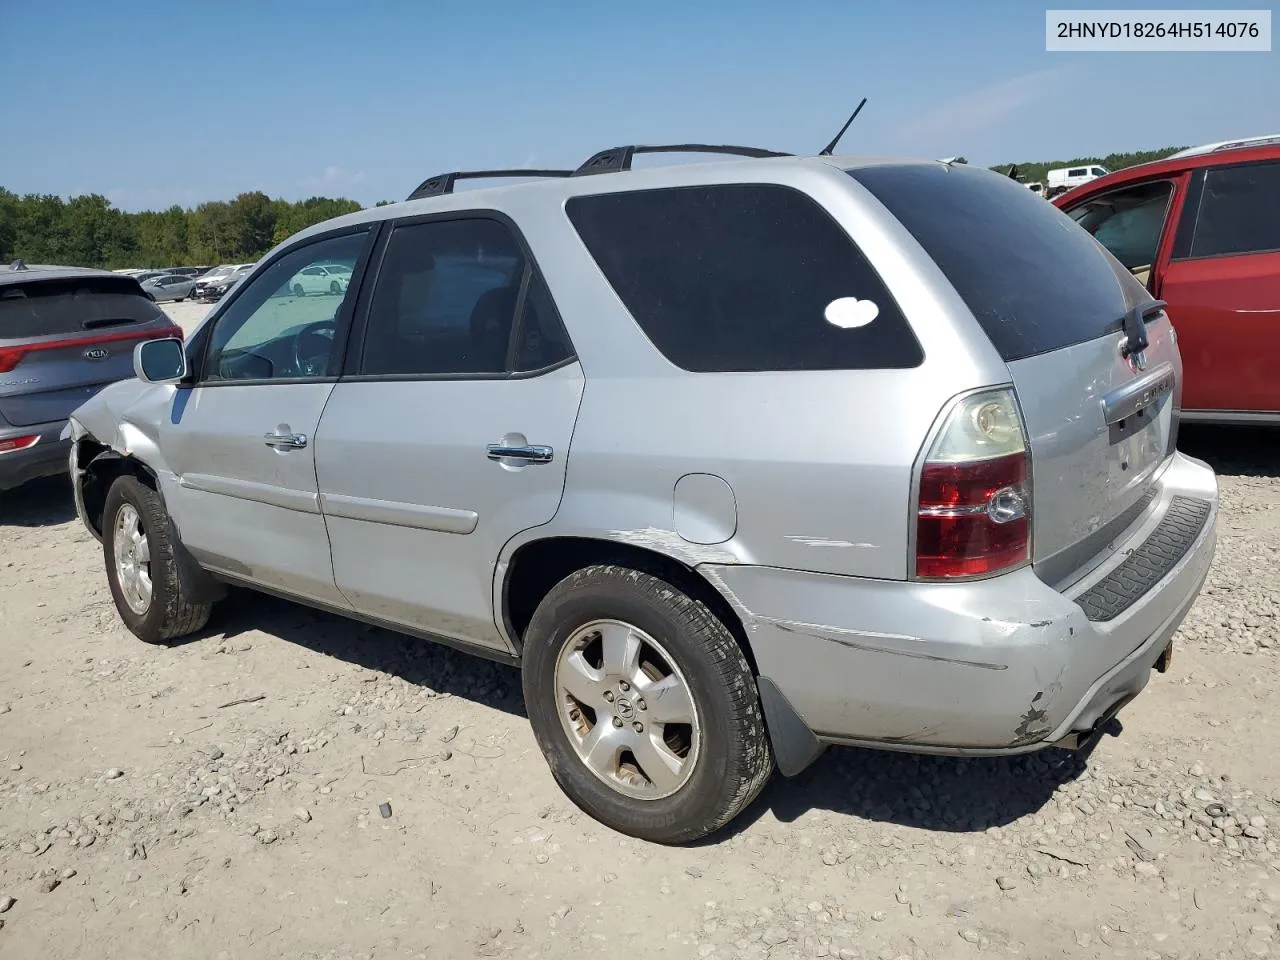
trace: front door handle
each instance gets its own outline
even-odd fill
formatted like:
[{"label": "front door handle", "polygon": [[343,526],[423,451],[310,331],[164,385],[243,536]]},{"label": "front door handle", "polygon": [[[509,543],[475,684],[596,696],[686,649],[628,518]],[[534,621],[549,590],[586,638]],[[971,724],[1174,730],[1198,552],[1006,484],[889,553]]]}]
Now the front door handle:
[{"label": "front door handle", "polygon": [[305,448],[308,442],[307,435],[298,433],[288,434],[266,433],[263,438],[266,445],[279,448],[288,448],[292,449]]},{"label": "front door handle", "polygon": [[487,455],[489,459],[497,461],[505,459],[521,460],[532,463],[550,463],[553,458],[553,450],[550,446],[540,445],[519,445],[489,444],[487,448]]}]

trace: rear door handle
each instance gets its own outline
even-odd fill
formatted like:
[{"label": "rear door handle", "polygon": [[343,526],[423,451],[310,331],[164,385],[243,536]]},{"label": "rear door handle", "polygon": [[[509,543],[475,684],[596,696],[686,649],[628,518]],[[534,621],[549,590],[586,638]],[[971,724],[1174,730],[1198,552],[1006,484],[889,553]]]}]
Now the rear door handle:
[{"label": "rear door handle", "polygon": [[266,433],[263,438],[266,445],[279,448],[306,448],[309,438],[304,434],[286,434]]},{"label": "rear door handle", "polygon": [[507,459],[523,460],[532,463],[550,463],[553,458],[553,450],[550,446],[540,445],[526,445],[510,446],[502,444],[489,444],[487,448],[487,455],[489,459],[496,461]]}]

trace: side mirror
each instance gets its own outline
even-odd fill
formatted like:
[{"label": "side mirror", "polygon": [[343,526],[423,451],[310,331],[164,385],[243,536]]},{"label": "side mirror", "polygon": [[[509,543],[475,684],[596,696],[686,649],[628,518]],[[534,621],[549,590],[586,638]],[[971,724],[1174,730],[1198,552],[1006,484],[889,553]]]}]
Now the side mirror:
[{"label": "side mirror", "polygon": [[183,379],[187,373],[186,355],[182,341],[175,338],[166,338],[146,341],[136,345],[133,356],[133,367],[135,375],[138,379],[148,383],[175,383]]}]

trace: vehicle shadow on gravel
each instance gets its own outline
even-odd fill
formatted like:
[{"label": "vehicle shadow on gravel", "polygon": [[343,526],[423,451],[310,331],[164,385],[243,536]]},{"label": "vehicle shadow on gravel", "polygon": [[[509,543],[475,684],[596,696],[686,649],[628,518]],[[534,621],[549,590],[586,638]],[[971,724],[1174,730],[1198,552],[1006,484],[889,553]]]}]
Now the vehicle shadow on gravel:
[{"label": "vehicle shadow on gravel", "polygon": [[1178,446],[1181,451],[1208,462],[1218,474],[1272,478],[1280,477],[1280,429],[1259,427],[1232,427],[1185,424],[1180,428]]},{"label": "vehicle shadow on gravel", "polygon": [[7,526],[32,527],[54,526],[76,519],[75,507],[71,485],[67,478],[59,476],[32,481],[20,487],[0,493],[0,528]]},{"label": "vehicle shadow on gravel", "polygon": [[[733,833],[743,830],[769,811],[781,822],[789,823],[815,808],[870,821],[889,823],[938,832],[959,833],[980,832],[994,826],[1003,826],[1043,809],[1060,786],[1079,778],[1085,771],[1096,743],[1076,751],[1049,748],[1030,754],[998,758],[937,757],[849,747],[830,747],[812,766],[793,779],[776,775],[757,801],[726,828]],[[1117,735],[1122,727],[1113,719],[1106,732]]]},{"label": "vehicle shadow on gravel", "polygon": [[448,647],[263,594],[236,589],[218,606],[205,630],[173,642],[173,646],[224,639],[232,643],[243,634],[257,630],[291,643],[363,668],[399,677],[412,685],[455,696],[520,717],[525,717],[519,669],[454,650]]}]

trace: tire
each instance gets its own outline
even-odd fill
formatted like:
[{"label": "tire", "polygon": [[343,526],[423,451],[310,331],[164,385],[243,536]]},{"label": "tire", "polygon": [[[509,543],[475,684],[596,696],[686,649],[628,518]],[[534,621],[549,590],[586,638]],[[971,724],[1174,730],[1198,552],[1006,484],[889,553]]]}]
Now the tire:
[{"label": "tire", "polygon": [[305,292],[303,288],[300,284],[295,284],[292,291],[295,297],[300,298],[304,296]]},{"label": "tire", "polygon": [[[754,679],[745,655],[726,625],[703,604],[657,576],[624,566],[585,567],[559,582],[540,603],[524,636],[523,691],[534,735],[556,781],[573,802],[597,820],[624,834],[663,844],[687,843],[712,833],[738,815],[762,790],[775,767]],[[615,657],[612,663],[637,663],[612,672],[604,658],[606,634],[613,650],[632,650],[631,638],[639,638],[639,657]],[[659,710],[652,685],[682,687],[688,696],[667,697]],[[600,736],[602,761],[592,766],[581,754],[594,736]],[[660,716],[692,716],[692,723],[653,721]],[[579,658],[598,679],[590,679],[571,665]],[[675,760],[679,773],[659,766],[654,757]],[[654,780],[645,768],[665,774]],[[583,696],[573,696],[566,687],[574,686]]]},{"label": "tire", "polygon": [[[183,593],[178,564],[174,555],[174,530],[159,494],[133,477],[126,475],[116,479],[106,495],[103,516],[103,549],[108,581],[115,605],[126,627],[137,637],[147,643],[160,643],[195,632],[205,625],[211,613],[212,602],[192,602]],[[146,561],[127,556],[124,566],[136,570],[145,567],[146,578],[150,585],[149,596],[144,599],[136,585],[141,581],[131,579],[117,562],[117,552],[128,537],[118,537],[118,528],[127,528],[135,516],[137,529],[144,538]]]},{"label": "tire", "polygon": [[331,281],[329,289],[331,294],[334,295],[340,294],[341,292],[340,284],[336,281]]}]

